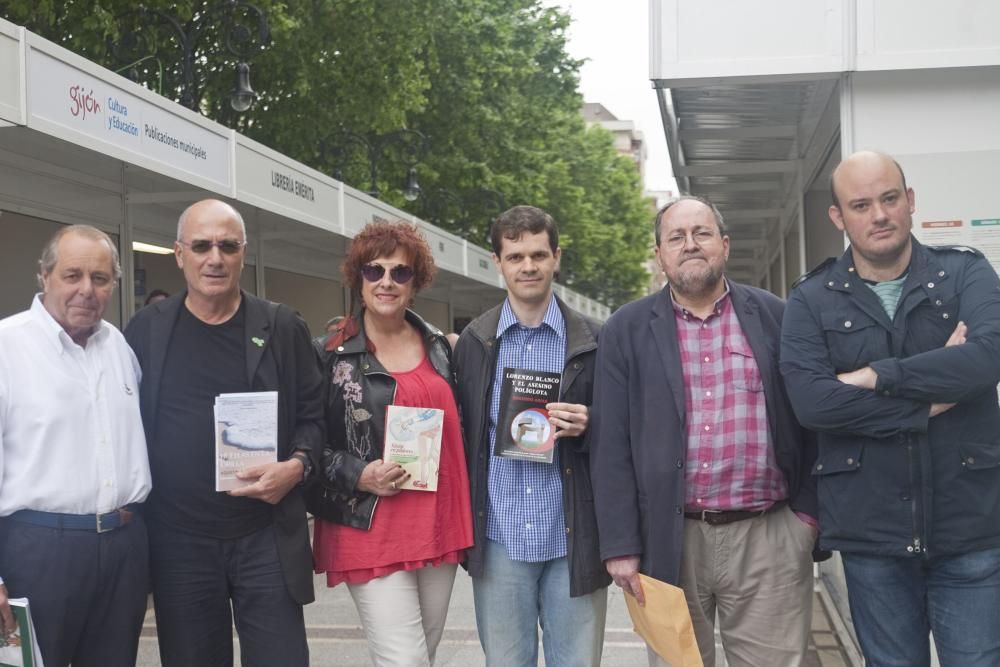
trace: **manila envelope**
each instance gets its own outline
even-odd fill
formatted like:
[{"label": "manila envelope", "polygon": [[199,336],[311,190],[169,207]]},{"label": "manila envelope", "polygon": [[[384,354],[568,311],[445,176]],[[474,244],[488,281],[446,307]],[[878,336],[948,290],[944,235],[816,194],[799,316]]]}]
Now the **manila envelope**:
[{"label": "manila envelope", "polygon": [[673,667],[704,667],[683,590],[677,587],[639,573],[640,580],[645,599],[645,606],[640,606],[635,598],[628,592],[625,596],[626,604],[634,625],[634,629],[661,658]]}]

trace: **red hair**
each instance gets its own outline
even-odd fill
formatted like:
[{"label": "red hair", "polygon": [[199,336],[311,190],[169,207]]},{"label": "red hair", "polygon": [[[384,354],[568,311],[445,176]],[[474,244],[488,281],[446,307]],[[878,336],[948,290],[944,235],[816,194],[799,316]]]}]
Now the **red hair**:
[{"label": "red hair", "polygon": [[413,284],[415,292],[419,292],[433,281],[436,269],[430,248],[423,234],[416,225],[402,221],[392,222],[370,222],[355,236],[342,266],[342,273],[347,285],[355,295],[359,294],[363,279],[361,267],[379,258],[390,256],[401,248],[414,272]]}]

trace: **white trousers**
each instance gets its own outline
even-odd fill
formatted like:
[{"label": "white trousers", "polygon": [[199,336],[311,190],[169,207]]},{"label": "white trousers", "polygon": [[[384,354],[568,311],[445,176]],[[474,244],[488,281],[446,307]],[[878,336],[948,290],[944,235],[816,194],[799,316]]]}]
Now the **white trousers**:
[{"label": "white trousers", "polygon": [[442,636],[457,568],[456,564],[443,564],[437,567],[426,567],[409,571],[401,571],[361,584],[347,585],[358,611],[368,644],[371,659],[376,667],[426,667],[434,663],[436,650]]}]

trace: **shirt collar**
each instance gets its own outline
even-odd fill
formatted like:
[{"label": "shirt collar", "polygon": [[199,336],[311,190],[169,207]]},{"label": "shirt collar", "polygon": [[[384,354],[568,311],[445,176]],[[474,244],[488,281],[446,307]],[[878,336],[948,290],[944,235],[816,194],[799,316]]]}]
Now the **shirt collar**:
[{"label": "shirt collar", "polygon": [[[540,326],[547,326],[561,339],[565,339],[565,321],[554,294],[550,296],[548,306]],[[508,298],[504,300],[501,311],[496,333],[498,339],[511,327],[520,324],[511,306]]]},{"label": "shirt collar", "polygon": [[[52,316],[46,309],[42,301],[43,293],[37,293],[33,300],[30,310],[36,321],[42,326],[45,336],[60,354],[72,346],[77,345],[65,330]],[[107,329],[110,325],[102,319],[98,325],[96,331],[88,338],[88,342],[98,342],[108,335]]]},{"label": "shirt collar", "polygon": [[[726,303],[730,296],[730,286],[727,279],[723,278],[725,287],[723,294],[714,302],[712,314],[717,316],[721,314]],[[677,303],[674,298],[673,293],[668,284],[667,288],[670,296],[671,303],[675,313],[686,319],[693,316],[689,310]]]}]

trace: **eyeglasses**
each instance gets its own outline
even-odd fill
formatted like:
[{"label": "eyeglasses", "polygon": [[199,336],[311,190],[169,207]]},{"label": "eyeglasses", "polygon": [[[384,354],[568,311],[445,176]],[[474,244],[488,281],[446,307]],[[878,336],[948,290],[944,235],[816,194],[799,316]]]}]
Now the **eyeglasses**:
[{"label": "eyeglasses", "polygon": [[[700,247],[703,247],[712,243],[718,238],[714,232],[710,230],[703,229],[694,231],[690,236],[694,243]],[[686,233],[682,233],[678,232],[667,237],[662,243],[670,250],[675,251],[684,248],[689,237]]]},{"label": "eyeglasses", "polygon": [[241,251],[246,245],[246,241],[240,241],[232,239],[226,239],[219,241],[213,241],[202,239],[198,239],[189,243],[181,240],[176,241],[180,244],[187,247],[196,254],[205,254],[211,251],[212,248],[217,247],[223,254],[230,255],[234,255]]},{"label": "eyeglasses", "polygon": [[[408,283],[415,275],[413,267],[404,265],[397,265],[389,269],[389,274],[392,281],[400,285]],[[386,271],[386,267],[382,265],[374,263],[366,264],[361,267],[361,272],[364,278],[370,282],[377,282],[383,279]]]}]

